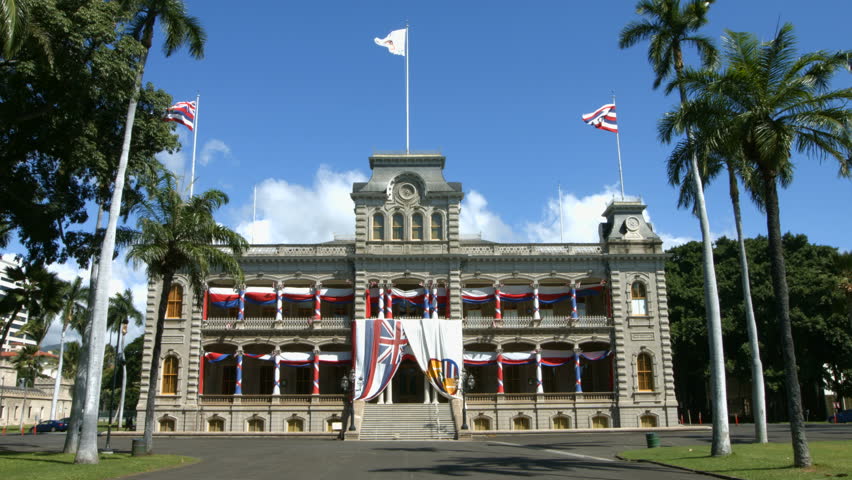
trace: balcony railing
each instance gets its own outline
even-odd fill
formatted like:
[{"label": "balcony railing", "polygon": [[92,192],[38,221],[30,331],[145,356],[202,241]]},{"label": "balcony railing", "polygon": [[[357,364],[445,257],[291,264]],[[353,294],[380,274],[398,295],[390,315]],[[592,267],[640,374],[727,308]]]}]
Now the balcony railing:
[{"label": "balcony railing", "polygon": [[597,244],[579,244],[575,245],[557,244],[529,244],[501,245],[470,245],[461,247],[462,253],[473,256],[529,256],[552,255],[601,255],[602,251],[601,246]]},{"label": "balcony railing", "polygon": [[604,316],[584,316],[579,318],[561,317],[544,317],[537,321],[531,317],[516,317],[504,318],[500,320],[484,317],[469,317],[464,319],[464,327],[470,329],[511,328],[572,328],[576,329],[593,328],[602,328],[611,327],[613,323],[611,318]]},{"label": "balcony railing", "polygon": [[[354,254],[354,246],[348,245],[256,245],[250,247],[242,256],[275,256],[282,257],[287,256],[310,257],[343,257]],[[230,252],[226,247],[220,247],[223,251]]]},{"label": "balcony railing", "polygon": [[[248,317],[241,321],[228,317],[211,317],[202,323],[202,331],[277,331],[330,330],[348,330],[351,326],[352,319],[348,317],[327,317],[317,321],[307,317],[287,318],[278,321],[270,317]],[[468,317],[463,320],[464,328],[473,330],[480,329],[502,328],[507,329],[598,329],[611,327],[613,323],[611,318],[604,316],[585,316],[574,319],[569,317],[544,317],[536,321],[531,317],[511,317],[498,320],[488,317]],[[396,319],[422,319],[418,316],[396,317]],[[442,317],[438,319],[444,321],[451,320]]]},{"label": "balcony railing", "polygon": [[611,392],[582,392],[578,393],[574,392],[567,392],[563,393],[545,393],[541,394],[529,393],[510,393],[502,394],[480,393],[470,393],[466,395],[467,402],[472,405],[477,405],[503,403],[529,403],[544,404],[585,403],[613,403],[614,394]]},{"label": "balcony railing", "polygon": [[228,395],[206,394],[199,397],[201,405],[306,405],[313,404],[336,405],[343,405],[345,400],[344,394],[323,394],[319,395],[299,394],[269,395]]},{"label": "balcony railing", "polygon": [[283,318],[280,322],[270,317],[248,317],[243,320],[238,320],[228,317],[211,317],[202,323],[202,330],[226,331],[231,330],[237,331],[280,330],[305,330],[312,329],[323,330],[350,329],[351,319],[347,317],[332,317],[324,318],[318,321],[307,317],[297,317]]}]

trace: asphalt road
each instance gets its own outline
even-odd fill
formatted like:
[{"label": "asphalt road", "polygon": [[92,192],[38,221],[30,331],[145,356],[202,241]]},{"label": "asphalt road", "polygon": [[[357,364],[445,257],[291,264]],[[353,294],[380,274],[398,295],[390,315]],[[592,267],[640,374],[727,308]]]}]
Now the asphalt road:
[{"label": "asphalt road", "polygon": [[[472,479],[515,478],[569,478],[598,480],[619,479],[654,480],[695,479],[708,477],[654,465],[619,461],[614,456],[621,451],[645,447],[645,435],[640,432],[607,432],[504,436],[461,442],[351,442],[274,437],[262,438],[155,438],[155,452],[186,455],[201,458],[200,463],[182,468],[134,476],[135,479],[156,479],[207,480],[225,478],[267,478],[271,476],[284,476],[289,479],[383,479],[460,477]],[[45,434],[36,436],[9,435],[0,438],[0,451],[60,450],[65,434]],[[662,446],[710,444],[710,431],[659,432]],[[813,440],[852,440],[852,425],[812,425],[808,425],[808,439]],[[753,435],[752,425],[732,426],[732,443],[750,442]],[[787,425],[770,425],[770,441],[789,442],[789,431]],[[112,444],[118,451],[130,451],[130,437],[114,437]]]}]

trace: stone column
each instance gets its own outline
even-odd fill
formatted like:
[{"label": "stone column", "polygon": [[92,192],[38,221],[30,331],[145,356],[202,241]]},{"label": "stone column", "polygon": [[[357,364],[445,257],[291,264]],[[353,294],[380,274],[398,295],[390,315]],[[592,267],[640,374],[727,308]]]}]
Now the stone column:
[{"label": "stone column", "polygon": [[540,394],[544,393],[543,386],[543,382],[541,354],[541,350],[540,345],[537,345],[535,354],[536,366],[536,393]]},{"label": "stone column", "polygon": [[393,319],[393,289],[392,284],[387,284],[385,291],[386,298],[385,299],[385,318],[389,319]]},{"label": "stone column", "polygon": [[497,355],[496,359],[497,363],[497,394],[501,394],[501,395],[505,393],[504,388],[503,372],[503,368],[502,359],[503,361],[502,353],[502,349],[497,349]]},{"label": "stone column", "polygon": [[385,312],[384,301],[385,293],[384,284],[379,284],[378,299],[378,319],[385,319]]},{"label": "stone column", "polygon": [[423,403],[426,404],[431,403],[431,384],[426,376],[424,374],[424,399]]},{"label": "stone column", "polygon": [[320,395],[320,385],[319,387],[320,379],[320,375],[319,350],[314,350],[313,355],[312,368],[313,366],[313,378],[312,395]]},{"label": "stone column", "polygon": [[280,395],[280,385],[281,381],[280,377],[281,371],[281,361],[280,350],[276,350],[273,352],[275,365],[274,370],[274,382],[273,395]]},{"label": "stone column", "polygon": [[321,308],[321,292],[322,284],[318,282],[314,288],[314,310],[313,321],[318,322],[322,321]]},{"label": "stone column", "polygon": [[432,292],[431,299],[432,297],[431,314],[431,318],[436,320],[439,318],[438,309],[438,295],[437,282],[433,281],[432,284]]},{"label": "stone column", "polygon": [[236,372],[235,395],[242,395],[242,378],[243,374],[242,370],[243,358],[243,353],[242,349],[238,349],[236,353],[236,360],[237,358]]},{"label": "stone column", "polygon": [[575,390],[578,394],[583,392],[582,385],[582,370],[580,360],[580,355],[581,351],[579,349],[575,349],[574,355],[575,363],[575,375],[576,379],[575,384]]},{"label": "stone column", "polygon": [[539,293],[539,284],[534,282],[533,287],[533,320],[540,320],[541,318],[540,312]]},{"label": "stone column", "polygon": [[275,321],[279,322],[283,321],[283,290],[284,286],[280,282],[276,284],[276,314]]}]

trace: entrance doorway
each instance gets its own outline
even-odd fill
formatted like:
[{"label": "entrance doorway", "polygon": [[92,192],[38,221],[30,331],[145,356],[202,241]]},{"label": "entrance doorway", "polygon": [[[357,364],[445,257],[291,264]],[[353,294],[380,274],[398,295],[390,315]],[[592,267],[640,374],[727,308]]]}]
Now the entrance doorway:
[{"label": "entrance doorway", "polygon": [[424,375],[416,362],[409,360],[405,360],[400,365],[393,379],[393,399],[394,403],[422,403],[424,399]]}]

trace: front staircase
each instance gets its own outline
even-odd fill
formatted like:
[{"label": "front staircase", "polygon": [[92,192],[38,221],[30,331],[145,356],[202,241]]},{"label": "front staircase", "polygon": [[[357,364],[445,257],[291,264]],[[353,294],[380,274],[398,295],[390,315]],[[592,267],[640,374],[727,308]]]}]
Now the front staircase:
[{"label": "front staircase", "polygon": [[456,431],[452,416],[451,405],[447,403],[427,404],[404,403],[400,404],[376,404],[366,403],[364,410],[360,436],[360,440],[404,440],[411,441],[434,440],[452,440],[456,438]]}]

